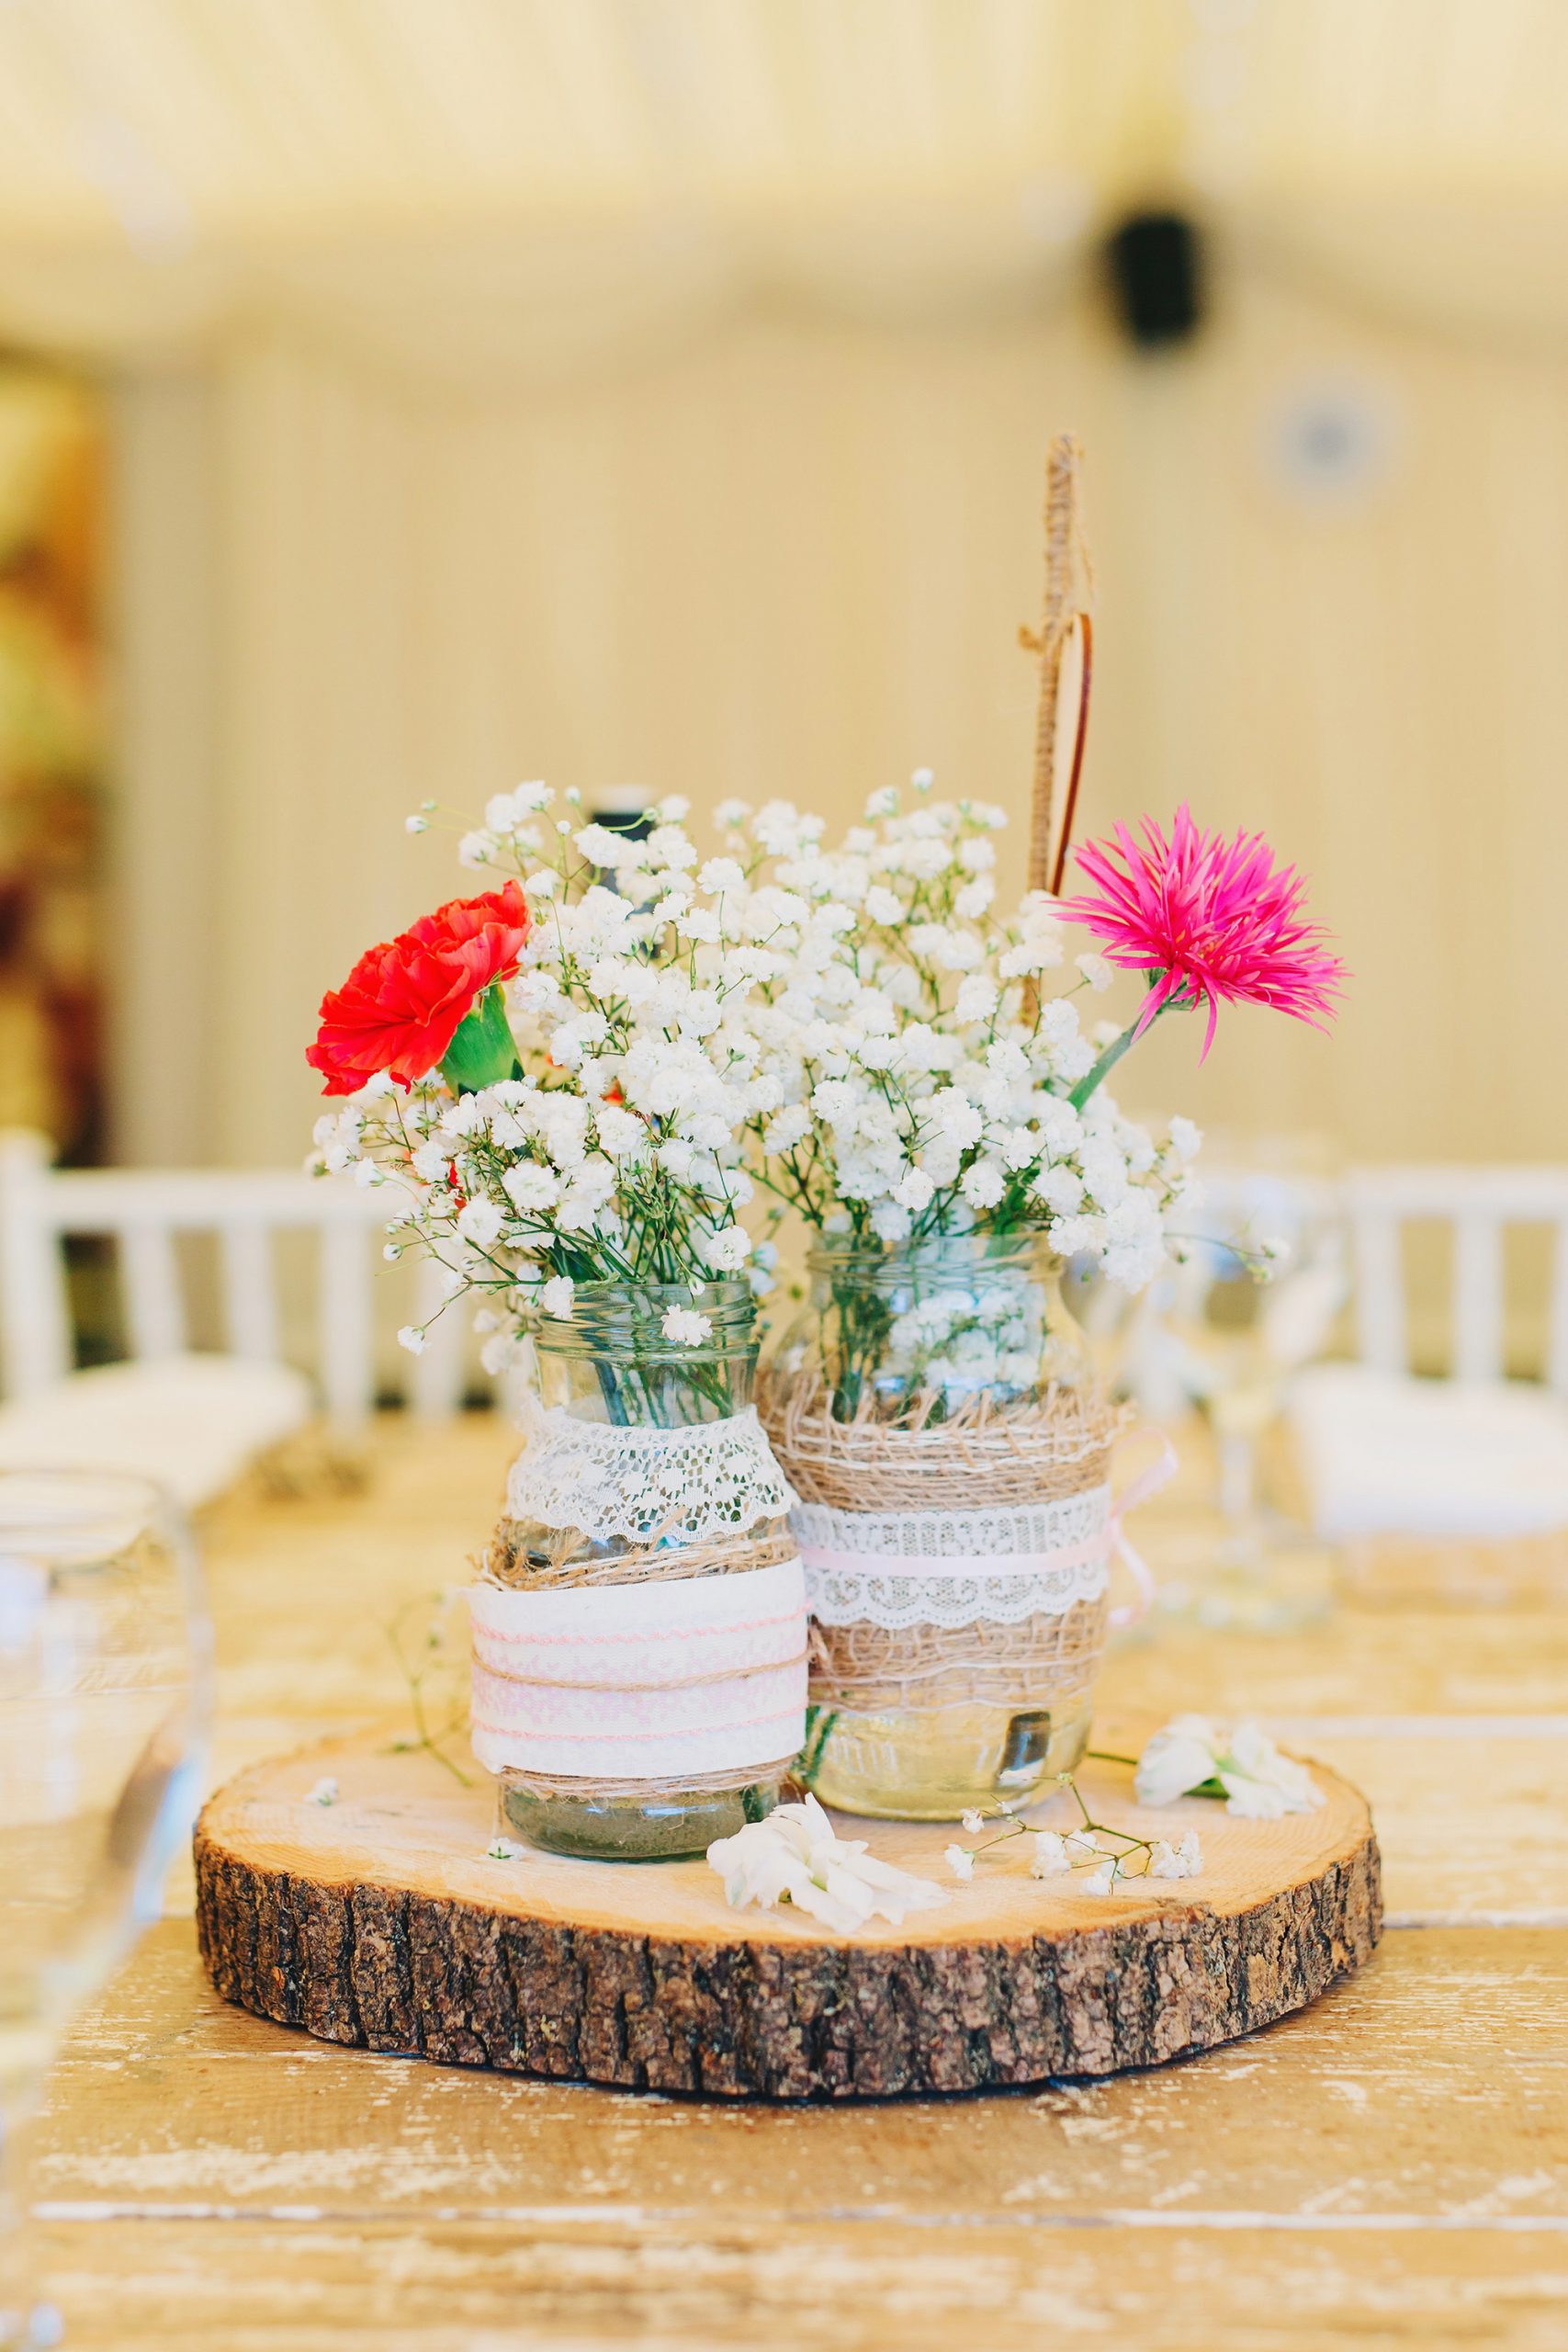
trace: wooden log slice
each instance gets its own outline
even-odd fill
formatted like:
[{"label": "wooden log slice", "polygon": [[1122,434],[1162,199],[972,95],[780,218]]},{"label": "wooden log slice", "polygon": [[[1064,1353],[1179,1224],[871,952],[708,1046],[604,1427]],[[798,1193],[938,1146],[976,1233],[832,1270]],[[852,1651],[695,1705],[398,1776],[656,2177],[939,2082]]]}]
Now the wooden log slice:
[{"label": "wooden log slice", "polygon": [[[360,1736],[254,1766],[208,1803],[195,1838],[200,1949],[216,1990],[253,2012],[337,2042],[434,2060],[660,2091],[792,2100],[964,2091],[1145,2066],[1243,2036],[1310,2001],[1371,1954],[1381,1931],[1380,1857],[1365,1800],[1319,1764],[1312,1770],[1327,1801],[1317,1812],[1268,1823],[1233,1819],[1211,1800],[1140,1811],[1125,1768],[1089,1762],[1078,1777],[1097,1820],[1174,1839],[1197,1827],[1206,1865],[1196,1882],[1152,1882],[1100,1898],[1071,1878],[1032,1879],[1030,1838],[1012,1838],[960,1884],[943,1865],[942,1847],[961,1832],[936,1825],[840,1821],[880,1855],[951,1888],[947,1905],[845,1941],[793,1911],[729,1911],[718,1878],[702,1860],[628,1866],[573,1860],[533,1851],[493,1861],[494,1793],[488,1781],[465,1789],[430,1755],[389,1752],[387,1738]],[[1065,1792],[1031,1812],[1032,1823],[1067,1829],[1077,1818]],[[1096,1733],[1124,1754],[1140,1727],[1115,1724]],[[306,1799],[324,1775],[339,1784],[332,1805]]]}]

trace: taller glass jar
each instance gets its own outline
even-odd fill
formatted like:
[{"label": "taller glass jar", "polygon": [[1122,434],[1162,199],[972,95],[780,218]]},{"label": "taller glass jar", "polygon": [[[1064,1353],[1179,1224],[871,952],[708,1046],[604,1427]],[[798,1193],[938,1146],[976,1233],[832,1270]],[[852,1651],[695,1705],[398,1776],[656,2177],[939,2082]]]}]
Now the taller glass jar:
[{"label": "taller glass jar", "polygon": [[1082,1755],[1107,1622],[1111,1519],[1108,1461],[1120,1419],[1100,1393],[1086,1340],[1062,1302],[1058,1263],[1035,1235],[1027,1233],[873,1246],[829,1241],[810,1255],[810,1306],[786,1333],[763,1376],[761,1415],[798,1502],[795,1514],[812,1619],[809,1727],[803,1768],[823,1802],[857,1814],[949,1819],[970,1808],[1024,1801]]},{"label": "taller glass jar", "polygon": [[756,1415],[753,1394],[758,1342],[752,1295],[745,1283],[719,1282],[695,1294],[687,1286],[580,1283],[570,1320],[543,1319],[534,1334],[536,1381],[524,1410],[525,1443],[510,1475],[507,1505],[470,1599],[475,1642],[473,1739],[479,1760],[500,1776],[502,1826],[553,1851],[632,1860],[691,1854],[771,1810],[805,1729],[805,1624],[802,1569],[785,1516],[789,1495]]}]

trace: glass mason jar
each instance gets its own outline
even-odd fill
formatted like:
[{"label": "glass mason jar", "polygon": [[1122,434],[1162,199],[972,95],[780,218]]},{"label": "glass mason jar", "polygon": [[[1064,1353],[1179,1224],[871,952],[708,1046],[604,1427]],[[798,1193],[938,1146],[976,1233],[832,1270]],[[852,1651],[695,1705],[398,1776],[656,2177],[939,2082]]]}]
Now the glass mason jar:
[{"label": "glass mason jar", "polygon": [[1086,1339],[1062,1302],[1058,1263],[1037,1235],[1027,1233],[870,1246],[830,1239],[809,1256],[810,1305],[786,1333],[763,1374],[761,1409],[777,1456],[798,1498],[793,1521],[805,1560],[811,1649],[810,1708],[802,1771],[823,1802],[856,1814],[948,1820],[971,1808],[1024,1802],[1082,1756],[1108,1616],[1106,1589],[1111,1537],[1109,1457],[1120,1419],[1100,1392]]},{"label": "glass mason jar", "polygon": [[[753,1394],[758,1346],[754,1299],[745,1282],[721,1281],[694,1295],[688,1285],[579,1283],[570,1320],[542,1319],[533,1335],[536,1384],[524,1418],[528,1441],[510,1476],[507,1503],[475,1591],[475,1751],[500,1776],[501,1830],[558,1853],[626,1860],[689,1856],[773,1810],[803,1733],[805,1622],[798,1560],[785,1516],[788,1496],[756,1417]],[[670,1309],[704,1316],[711,1329],[694,1346],[664,1333]]]}]

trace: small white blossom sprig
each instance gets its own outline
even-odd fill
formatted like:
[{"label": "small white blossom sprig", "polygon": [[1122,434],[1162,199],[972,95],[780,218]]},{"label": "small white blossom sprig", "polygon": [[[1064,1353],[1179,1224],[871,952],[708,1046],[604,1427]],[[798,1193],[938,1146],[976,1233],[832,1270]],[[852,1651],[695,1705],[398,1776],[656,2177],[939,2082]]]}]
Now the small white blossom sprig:
[{"label": "small white blossom sprig", "polygon": [[[1007,920],[995,915],[995,839],[1006,814],[985,802],[932,800],[930,772],[919,772],[908,812],[895,790],[874,794],[862,824],[827,849],[822,820],[783,802],[720,808],[734,847],[731,914],[766,952],[748,1012],[760,1077],[773,1080],[778,1100],[750,1120],[757,1179],[819,1230],[884,1242],[1037,1227],[1060,1256],[1096,1261],[1115,1283],[1141,1288],[1164,1262],[1167,1216],[1179,1197],[1201,1137],[1190,1121],[1175,1119],[1163,1144],[1122,1115],[1099,1081],[1114,1023],[1083,1031],[1075,995],[1105,987],[1116,975],[1098,954],[1069,960],[1054,899],[1035,892]],[[1048,995],[1043,982],[1060,970],[1067,986]]]},{"label": "small white blossom sprig", "polygon": [[875,1917],[898,1924],[909,1914],[940,1905],[948,1899],[941,1887],[873,1857],[863,1841],[840,1839],[817,1799],[807,1793],[802,1802],[782,1804],[765,1817],[709,1846],[705,1860],[724,1880],[727,1901],[732,1908],[793,1906],[840,1934],[852,1934]]},{"label": "small white blossom sprig", "polygon": [[1136,1762],[1134,1785],[1139,1801],[1153,1807],[1167,1804],[1186,1794],[1223,1799],[1229,1815],[1267,1820],[1321,1808],[1325,1799],[1304,1767],[1280,1752],[1272,1740],[1250,1721],[1229,1730],[1197,1713],[1174,1718],[1148,1740]]},{"label": "small white blossom sprig", "polygon": [[[319,1166],[389,1190],[388,1258],[424,1250],[445,1268],[448,1295],[491,1294],[486,1367],[498,1372],[534,1317],[572,1319],[576,1287],[587,1282],[689,1286],[743,1276],[758,1294],[771,1287],[772,1245],[756,1245],[738,1219],[754,1190],[742,1160],[742,1136],[784,1101],[753,1020],[755,991],[785,969],[787,924],[765,897],[758,904],[732,857],[702,859],[684,829],[687,802],[666,797],[635,834],[581,821],[574,791],[557,818],[550,787],[531,782],[490,801],[483,826],[462,835],[460,862],[519,882],[531,918],[514,980],[487,1006],[457,1083],[449,1062],[404,1090],[383,1074],[316,1127]],[[665,1317],[664,1337],[696,1350],[711,1334],[695,1307]],[[399,1338],[417,1353],[425,1331],[409,1326]],[[429,829],[428,807],[412,824]]]},{"label": "small white blossom sprig", "polygon": [[[1071,1772],[1057,1775],[1059,1786],[1072,1795],[1081,1817],[1078,1826],[1066,1832],[1030,1830],[1023,1821],[1004,1813],[998,1832],[976,1848],[950,1843],[943,1855],[955,1878],[971,1881],[977,1860],[1021,1835],[1033,1838],[1031,1874],[1043,1880],[1077,1873],[1080,1892],[1106,1896],[1121,1885],[1141,1880],[1175,1880],[1199,1876],[1203,1869],[1201,1841],[1190,1830],[1176,1847],[1164,1838],[1145,1838],[1094,1820]],[[987,1815],[977,1810],[964,1813],[962,1826],[973,1837],[987,1826]]]}]

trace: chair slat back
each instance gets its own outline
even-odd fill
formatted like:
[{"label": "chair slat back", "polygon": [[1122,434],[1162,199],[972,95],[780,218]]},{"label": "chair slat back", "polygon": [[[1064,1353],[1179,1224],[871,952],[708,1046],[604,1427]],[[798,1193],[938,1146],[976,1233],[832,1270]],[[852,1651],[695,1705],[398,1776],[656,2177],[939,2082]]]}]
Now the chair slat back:
[{"label": "chair slat back", "polygon": [[1343,1195],[1353,1242],[1358,1351],[1363,1362],[1395,1374],[1410,1369],[1410,1340],[1403,1259],[1404,1227],[1417,1221],[1444,1225],[1452,1232],[1452,1374],[1467,1382],[1490,1383],[1505,1377],[1506,1317],[1506,1240],[1511,1227],[1548,1227],[1552,1235],[1544,1376],[1554,1390],[1568,1396],[1568,1167],[1546,1166],[1390,1166],[1356,1170],[1344,1181]]},{"label": "chair slat back", "polygon": [[226,1335],[231,1351],[249,1362],[278,1362],[281,1353],[271,1238],[266,1225],[261,1219],[248,1215],[229,1219],[219,1230]]},{"label": "chair slat back", "polygon": [[173,1224],[157,1219],[149,1212],[126,1217],[109,1230],[118,1231],[131,1352],[136,1359],[164,1359],[180,1352],[186,1343],[186,1323]]},{"label": "chair slat back", "polygon": [[367,1419],[374,1402],[374,1355],[373,1270],[367,1236],[360,1224],[345,1216],[326,1221],[321,1227],[319,1348],[322,1392],[329,1417],[341,1427],[355,1429]]},{"label": "chair slat back", "polygon": [[20,1396],[35,1393],[68,1374],[73,1359],[69,1300],[64,1264],[50,1207],[51,1150],[45,1138],[23,1130],[0,1136],[0,1345],[6,1395]]},{"label": "chair slat back", "polygon": [[1357,1350],[1361,1361],[1381,1371],[1398,1372],[1404,1368],[1407,1350],[1406,1316],[1402,1267],[1399,1218],[1382,1204],[1351,1202],[1350,1216],[1354,1275],[1353,1293]]},{"label": "chair slat back", "polygon": [[[277,1237],[291,1228],[318,1236],[315,1371],[328,1413],[344,1429],[364,1421],[376,1396],[376,1278],[383,1225],[396,1204],[391,1191],[288,1171],[57,1170],[46,1138],[15,1131],[0,1135],[0,1365],[7,1396],[34,1394],[70,1371],[73,1353],[62,1240],[67,1235],[108,1235],[117,1245],[130,1350],[138,1359],[167,1358],[189,1343],[178,1243],[186,1233],[217,1236],[223,1337],[231,1351],[252,1362],[277,1362],[283,1355]],[[424,1418],[443,1418],[459,1408],[466,1385],[468,1308],[460,1303],[434,1321],[425,1354],[402,1361],[411,1402]],[[441,1298],[439,1268],[421,1262],[413,1321],[433,1317]]]}]

